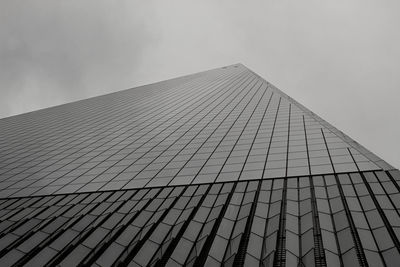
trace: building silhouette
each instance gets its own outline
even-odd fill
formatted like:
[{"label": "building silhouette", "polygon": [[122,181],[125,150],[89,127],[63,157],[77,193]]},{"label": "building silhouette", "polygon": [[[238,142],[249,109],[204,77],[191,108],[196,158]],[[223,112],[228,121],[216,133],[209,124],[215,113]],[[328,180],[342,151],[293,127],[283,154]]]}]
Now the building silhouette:
[{"label": "building silhouette", "polygon": [[7,118],[0,119],[0,266],[118,266],[220,266],[400,266],[400,172],[334,127],[241,64],[229,66]]}]

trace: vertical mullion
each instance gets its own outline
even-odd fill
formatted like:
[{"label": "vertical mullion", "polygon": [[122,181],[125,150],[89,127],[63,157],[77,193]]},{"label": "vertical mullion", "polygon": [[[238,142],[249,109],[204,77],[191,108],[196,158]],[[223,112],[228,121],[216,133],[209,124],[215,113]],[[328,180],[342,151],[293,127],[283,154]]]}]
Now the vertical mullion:
[{"label": "vertical mullion", "polygon": [[315,244],[314,251],[315,263],[317,267],[320,266],[322,267],[327,266],[326,258],[324,249],[323,244],[320,222],[318,212],[317,199],[316,197],[314,184],[313,177],[309,177],[310,190],[311,198],[312,212],[313,222],[314,246]]},{"label": "vertical mullion", "polygon": [[[333,174],[334,178],[332,181],[334,185],[335,184],[339,192],[339,196],[341,200],[342,205],[347,218],[347,219],[354,244],[354,246],[360,266],[368,266],[368,264],[362,247],[360,239],[357,232],[356,227],[350,212],[349,207],[345,199],[345,195],[344,194],[343,189],[337,176],[338,175],[334,175]],[[346,252],[349,252],[347,251],[342,251],[342,258]],[[328,178],[332,179],[333,177],[332,176],[328,177]]]}]

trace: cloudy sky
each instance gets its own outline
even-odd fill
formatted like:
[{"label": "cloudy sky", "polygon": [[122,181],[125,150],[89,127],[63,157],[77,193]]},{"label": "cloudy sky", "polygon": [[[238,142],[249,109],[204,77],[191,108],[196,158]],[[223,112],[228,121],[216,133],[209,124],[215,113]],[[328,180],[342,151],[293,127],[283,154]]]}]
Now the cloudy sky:
[{"label": "cloudy sky", "polygon": [[280,0],[236,1],[206,0],[198,1],[102,1],[5,0],[0,2],[0,118],[72,101],[239,62],[247,66],[396,167],[400,167],[400,105],[400,17],[398,13],[400,2],[395,0],[344,0],[324,1],[316,0],[292,1]]}]

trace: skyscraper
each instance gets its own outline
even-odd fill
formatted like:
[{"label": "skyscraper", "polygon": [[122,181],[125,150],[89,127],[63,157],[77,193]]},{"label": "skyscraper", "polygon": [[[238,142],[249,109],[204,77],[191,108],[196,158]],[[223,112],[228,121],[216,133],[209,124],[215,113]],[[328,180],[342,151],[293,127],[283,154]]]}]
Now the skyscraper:
[{"label": "skyscraper", "polygon": [[86,265],[99,266],[123,265],[136,266],[179,266],[183,265],[210,266],[398,266],[400,262],[400,172],[334,127],[241,64],[229,66],[24,114],[0,119],[0,266]]}]

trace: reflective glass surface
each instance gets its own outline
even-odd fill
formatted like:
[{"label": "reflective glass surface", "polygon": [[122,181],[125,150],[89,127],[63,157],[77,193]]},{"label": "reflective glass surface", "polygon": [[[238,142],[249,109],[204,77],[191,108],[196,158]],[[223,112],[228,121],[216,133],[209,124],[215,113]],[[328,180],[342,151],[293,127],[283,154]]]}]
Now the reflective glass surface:
[{"label": "reflective glass surface", "polygon": [[0,195],[4,197],[103,191],[110,190],[244,180],[267,179],[305,175],[387,169],[392,167],[241,64],[229,66],[71,103],[7,118],[0,119]]}]

